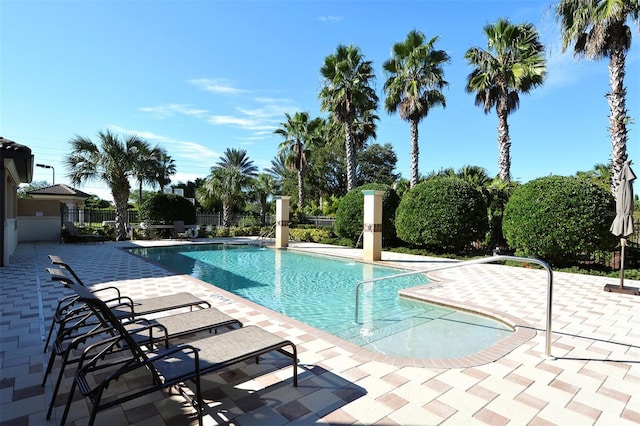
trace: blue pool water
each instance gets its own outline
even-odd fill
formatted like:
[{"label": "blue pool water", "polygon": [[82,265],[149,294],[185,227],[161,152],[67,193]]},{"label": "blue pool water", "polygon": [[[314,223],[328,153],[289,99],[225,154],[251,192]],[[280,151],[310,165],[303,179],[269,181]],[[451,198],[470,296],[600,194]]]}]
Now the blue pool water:
[{"label": "blue pool water", "polygon": [[293,251],[267,249],[249,245],[225,245],[217,244],[133,249],[132,252],[160,263],[175,271],[190,275],[283,314],[369,349],[387,354],[423,358],[454,358],[472,354],[511,334],[513,330],[499,321],[449,308],[399,297],[398,289],[428,284],[428,278],[419,274],[361,286],[359,323],[355,323],[355,288],[358,282],[370,278],[393,275],[405,271],[319,255],[311,255]]}]

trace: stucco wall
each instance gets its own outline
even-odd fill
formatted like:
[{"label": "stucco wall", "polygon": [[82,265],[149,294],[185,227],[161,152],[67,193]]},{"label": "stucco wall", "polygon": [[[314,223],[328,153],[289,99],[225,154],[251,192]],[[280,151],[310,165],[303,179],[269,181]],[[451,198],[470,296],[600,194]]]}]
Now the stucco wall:
[{"label": "stucco wall", "polygon": [[61,232],[60,211],[60,201],[56,200],[44,200],[20,199],[18,202],[18,214],[17,223],[18,233],[17,237],[19,242],[52,241],[59,241]]}]

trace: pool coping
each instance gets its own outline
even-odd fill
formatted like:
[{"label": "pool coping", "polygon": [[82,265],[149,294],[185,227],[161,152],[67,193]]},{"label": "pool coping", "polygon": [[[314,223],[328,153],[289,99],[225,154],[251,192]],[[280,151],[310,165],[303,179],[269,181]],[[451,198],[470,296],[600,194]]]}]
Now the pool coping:
[{"label": "pool coping", "polygon": [[[514,329],[512,334],[476,353],[462,357],[425,359],[384,354],[370,350],[263,306],[209,283],[172,269],[158,262],[132,252],[132,248],[143,248],[166,247],[185,245],[203,245],[202,243],[149,246],[134,245],[120,248],[125,252],[170,272],[179,275],[204,288],[213,292],[217,300],[227,304],[240,303],[281,323],[298,328],[312,336],[326,341],[355,355],[369,360],[402,367],[420,367],[442,369],[475,367],[497,361],[537,335],[537,329],[519,318],[487,307],[471,303],[462,303],[449,299],[423,294],[434,286],[454,285],[454,282],[436,279],[429,275],[430,284],[399,290],[400,296],[457,309],[495,319]],[[348,258],[358,262],[397,268],[410,271],[410,268],[394,265],[387,261],[367,262],[348,256],[331,255],[307,248],[303,249],[289,247],[287,250],[318,254],[340,258]],[[245,242],[230,243],[226,242],[205,243],[208,244],[248,244]]]}]

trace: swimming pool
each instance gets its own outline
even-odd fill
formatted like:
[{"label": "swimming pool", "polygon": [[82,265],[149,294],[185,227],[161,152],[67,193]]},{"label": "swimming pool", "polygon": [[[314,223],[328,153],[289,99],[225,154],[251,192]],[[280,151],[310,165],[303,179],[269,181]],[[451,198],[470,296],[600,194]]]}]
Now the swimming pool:
[{"label": "swimming pool", "polygon": [[429,279],[420,274],[387,280],[374,284],[365,284],[361,290],[359,324],[354,323],[355,289],[358,282],[366,279],[397,274],[402,270],[318,255],[314,255],[287,250],[273,250],[250,245],[207,244],[132,249],[132,252],[155,261],[175,271],[187,274],[278,312],[368,349],[385,354],[421,358],[457,358],[475,353],[512,334],[513,330],[503,323],[489,318],[445,307],[397,296],[399,289],[427,284]]}]

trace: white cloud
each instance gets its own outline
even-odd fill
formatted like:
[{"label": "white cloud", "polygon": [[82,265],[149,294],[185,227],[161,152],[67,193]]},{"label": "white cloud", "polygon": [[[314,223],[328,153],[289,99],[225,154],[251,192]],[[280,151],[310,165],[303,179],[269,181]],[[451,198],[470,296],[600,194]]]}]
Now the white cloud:
[{"label": "white cloud", "polygon": [[217,161],[221,154],[200,144],[192,142],[182,141],[176,141],[172,148],[177,149],[180,157],[201,163],[210,164],[212,160]]},{"label": "white cloud", "polygon": [[332,22],[336,23],[342,21],[344,17],[332,15],[323,15],[318,18],[319,21],[324,22]]},{"label": "white cloud", "polygon": [[164,105],[160,105],[151,107],[142,107],[138,109],[141,111],[150,113],[158,118],[167,118],[175,115],[176,114],[180,114],[189,116],[200,117],[204,116],[208,111],[203,109],[199,109],[193,108],[187,104],[168,104]]},{"label": "white cloud", "polygon": [[227,80],[223,79],[211,79],[203,78],[201,79],[195,79],[189,80],[189,84],[190,83],[206,91],[211,92],[215,94],[237,94],[242,93],[247,91],[245,90],[236,88],[229,84]]}]

